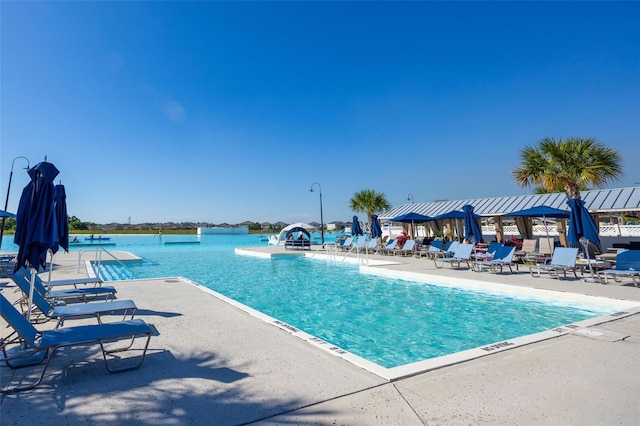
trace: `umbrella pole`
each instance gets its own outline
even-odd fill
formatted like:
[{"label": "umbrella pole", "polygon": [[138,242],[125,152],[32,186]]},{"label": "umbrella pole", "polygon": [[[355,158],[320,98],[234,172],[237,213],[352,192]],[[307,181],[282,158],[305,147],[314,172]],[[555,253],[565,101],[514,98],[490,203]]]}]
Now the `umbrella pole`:
[{"label": "umbrella pole", "polygon": [[27,312],[27,319],[30,323],[31,321],[31,312],[33,301],[33,294],[35,285],[35,281],[36,269],[31,267],[31,271],[30,284],[28,301]]}]

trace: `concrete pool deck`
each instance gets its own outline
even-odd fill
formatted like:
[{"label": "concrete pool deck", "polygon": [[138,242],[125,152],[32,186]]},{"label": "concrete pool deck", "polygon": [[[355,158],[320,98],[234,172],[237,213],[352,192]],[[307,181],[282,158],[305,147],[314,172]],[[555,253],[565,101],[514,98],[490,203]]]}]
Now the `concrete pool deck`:
[{"label": "concrete pool deck", "polygon": [[[147,358],[139,370],[109,375],[96,348],[65,349],[56,354],[42,384],[32,391],[0,396],[0,424],[169,424],[386,424],[390,425],[433,424],[531,424],[596,425],[611,424],[638,425],[640,417],[640,318],[638,314],[597,325],[592,335],[572,333],[390,382],[249,315],[182,278],[114,282],[120,299],[134,299],[139,308],[137,317],[155,325],[161,334],[152,340]],[[640,303],[640,290],[626,280],[622,283],[596,284],[574,279],[533,278],[523,267],[518,274],[477,273],[469,270],[436,269],[432,260],[393,256],[395,263],[378,267],[394,271],[474,280],[631,301]],[[77,254],[56,254],[54,278],[77,278]],[[29,371],[0,368],[2,386]],[[12,281],[0,279],[0,289],[7,298],[17,298]],[[264,254],[286,253],[279,247],[261,247],[250,249]],[[2,337],[8,332],[2,323]],[[386,255],[374,259],[390,260]]]}]

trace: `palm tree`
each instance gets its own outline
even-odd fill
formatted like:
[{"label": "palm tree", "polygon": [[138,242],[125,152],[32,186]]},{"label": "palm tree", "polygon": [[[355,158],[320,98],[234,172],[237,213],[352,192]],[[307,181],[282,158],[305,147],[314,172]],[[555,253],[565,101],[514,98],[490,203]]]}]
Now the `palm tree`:
[{"label": "palm tree", "polygon": [[353,211],[367,213],[369,226],[372,222],[372,215],[376,213],[390,208],[391,204],[387,200],[383,193],[379,193],[372,189],[365,190],[355,193],[353,197],[350,201],[350,207]]},{"label": "palm tree", "polygon": [[520,167],[512,171],[513,179],[522,187],[536,186],[537,193],[559,192],[564,191],[569,199],[580,198],[580,191],[587,189],[591,185],[598,188],[603,187],[607,182],[619,179],[622,175],[621,158],[618,152],[604,145],[593,138],[578,138],[570,137],[563,140],[555,140],[551,138],[542,138],[536,147],[526,146],[520,152],[521,162]]}]

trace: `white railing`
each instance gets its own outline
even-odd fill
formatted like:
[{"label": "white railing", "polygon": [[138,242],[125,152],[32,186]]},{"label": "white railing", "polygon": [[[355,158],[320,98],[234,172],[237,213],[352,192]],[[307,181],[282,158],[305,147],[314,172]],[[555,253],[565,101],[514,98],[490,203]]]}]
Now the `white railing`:
[{"label": "white railing", "polygon": [[[610,225],[599,225],[599,236],[616,237],[627,237],[640,238],[640,225]],[[559,236],[556,225],[546,224],[548,225],[533,225],[533,236]],[[402,233],[403,227],[398,225],[383,227],[383,235],[390,235],[394,237]],[[521,237],[516,225],[507,225],[503,227],[503,235]],[[422,225],[416,225],[416,237],[423,237],[430,234],[430,228],[426,228]],[[495,235],[495,225],[486,225],[481,227],[483,235]]]}]

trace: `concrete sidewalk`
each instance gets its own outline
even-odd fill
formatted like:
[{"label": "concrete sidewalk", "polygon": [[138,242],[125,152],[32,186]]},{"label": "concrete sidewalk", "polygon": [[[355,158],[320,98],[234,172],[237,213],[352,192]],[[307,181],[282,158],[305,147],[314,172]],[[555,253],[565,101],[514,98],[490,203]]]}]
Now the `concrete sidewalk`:
[{"label": "concrete sidewalk", "polygon": [[[65,349],[56,354],[43,383],[33,391],[0,396],[0,424],[209,424],[433,424],[560,424],[567,425],[640,424],[640,314],[596,326],[604,334],[597,336],[571,334],[509,350],[401,380],[389,382],[309,344],[222,301],[180,277],[111,283],[118,288],[118,298],[133,298],[140,309],[136,316],[156,325],[161,335],[152,340],[150,352],[141,369],[109,375],[96,348]],[[527,273],[497,275],[463,270],[435,269],[428,259],[396,258],[399,263],[384,268],[550,289],[640,302],[640,288],[614,283],[605,286],[576,280],[559,281],[547,278],[533,278]],[[2,385],[26,372],[0,368]],[[78,277],[75,268],[56,269],[55,278]],[[12,282],[0,286],[4,296],[16,298]],[[55,263],[61,266],[78,260],[57,255]]]}]

